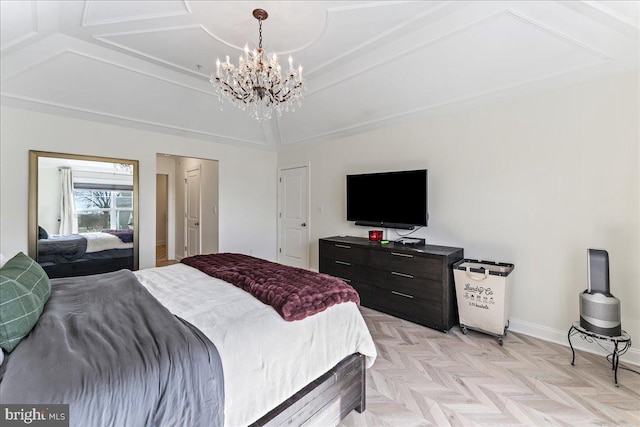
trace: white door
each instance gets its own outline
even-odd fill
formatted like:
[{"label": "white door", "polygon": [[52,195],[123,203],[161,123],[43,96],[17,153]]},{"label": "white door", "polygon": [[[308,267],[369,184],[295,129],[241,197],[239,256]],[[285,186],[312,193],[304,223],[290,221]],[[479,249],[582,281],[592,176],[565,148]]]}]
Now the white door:
[{"label": "white door", "polygon": [[186,229],[185,236],[185,242],[186,256],[200,255],[201,251],[200,237],[201,197],[201,170],[199,168],[186,171],[185,180],[186,187],[185,216]]},{"label": "white door", "polygon": [[302,268],[308,268],[309,262],[308,204],[308,169],[305,165],[301,167],[283,168],[280,172],[280,183],[279,223],[280,227],[278,259],[281,263]]}]

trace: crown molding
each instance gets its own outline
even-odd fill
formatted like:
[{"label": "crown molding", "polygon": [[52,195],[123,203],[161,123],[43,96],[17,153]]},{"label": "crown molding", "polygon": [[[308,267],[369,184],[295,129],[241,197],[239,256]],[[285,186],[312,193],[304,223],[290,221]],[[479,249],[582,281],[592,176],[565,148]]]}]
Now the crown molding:
[{"label": "crown molding", "polygon": [[91,20],[89,19],[90,7],[93,2],[89,0],[85,0],[80,26],[84,28],[110,24],[115,24],[129,22],[152,19],[171,17],[192,14],[191,9],[185,0],[175,1],[175,3],[181,3],[183,10],[177,10],[173,12],[167,12],[153,13],[119,18]]},{"label": "crown molding", "polygon": [[[439,5],[425,11],[386,31],[380,33],[375,37],[349,50],[342,53],[306,72],[307,76],[313,76],[314,73],[318,73],[327,68],[346,63],[368,52],[368,48],[375,45],[384,40],[388,43],[411,31],[424,26],[424,22],[421,22],[424,18],[439,13],[445,12],[451,8],[450,2],[442,2]],[[327,26],[331,14],[349,10],[395,5],[398,2],[389,2],[385,1],[374,4],[332,8],[327,11],[328,16],[327,21]]]},{"label": "crown molding", "polygon": [[38,32],[29,32],[9,42],[5,43],[0,46],[0,51],[4,51],[14,46],[24,42],[38,36]]},{"label": "crown molding", "polygon": [[621,23],[631,27],[637,30],[640,30],[640,15],[638,23],[634,21],[628,17],[608,7],[606,2],[600,1],[587,0],[583,0],[582,3],[607,15]]},{"label": "crown molding", "polygon": [[180,136],[212,142],[216,142],[265,150],[273,151],[272,147],[267,146],[265,142],[247,140],[183,127],[175,126],[99,111],[41,99],[0,92],[0,97],[3,105],[16,108],[21,108],[35,111],[102,123],[115,125]]},{"label": "crown molding", "polygon": [[565,1],[559,3],[565,7],[605,26],[624,35],[637,43],[640,33],[640,21],[636,22],[628,17],[606,6],[606,2],[598,1]]},{"label": "crown molding", "polygon": [[28,66],[3,77],[2,81],[7,81],[29,70],[40,66],[60,56],[67,54],[72,54],[92,60],[100,62],[122,69],[142,75],[197,92],[210,96],[214,96],[213,91],[204,90],[197,87],[176,81],[176,80],[160,76],[147,71],[143,71],[133,67],[124,65],[114,61],[105,59],[70,48],[65,48],[53,53],[50,55],[28,65]]},{"label": "crown molding", "polygon": [[126,31],[113,33],[94,35],[93,38],[107,44],[147,59],[153,61],[175,68],[188,73],[194,76],[205,78],[208,80],[210,76],[206,74],[193,70],[163,59],[146,53],[109,39],[108,37],[141,34],[160,33],[158,32],[200,29],[208,35],[219,41],[224,43],[223,41],[217,38],[212,34],[202,25],[193,24],[195,25],[189,25],[157,28],[152,30]]},{"label": "crown molding", "polygon": [[38,27],[38,18],[37,3],[34,1],[30,1],[31,14],[31,31],[27,32],[21,36],[0,45],[0,51],[4,51],[12,47],[27,41],[34,38],[38,36],[39,32]]},{"label": "crown molding", "polygon": [[592,65],[592,66],[569,70],[547,76],[541,79],[532,79],[505,86],[487,91],[478,92],[469,96],[462,97],[439,103],[416,108],[366,121],[359,122],[349,126],[327,132],[320,133],[303,138],[286,142],[281,142],[283,147],[288,147],[300,144],[316,142],[347,137],[356,134],[361,133],[418,119],[448,108],[464,103],[476,101],[488,96],[509,94],[507,93],[521,89],[525,90],[528,86],[554,79],[561,78],[568,76],[578,71],[586,71],[597,68],[600,64]]},{"label": "crown molding", "polygon": [[453,36],[467,31],[473,27],[505,15],[509,16],[536,29],[562,40],[577,48],[583,49],[599,57],[605,62],[614,61],[612,58],[596,49],[578,41],[568,35],[552,29],[521,14],[509,9],[504,10],[480,19],[446,33],[438,36],[395,54],[377,62],[372,62],[369,65],[324,85],[325,86],[317,86],[312,90],[307,93],[308,97],[359,76],[381,66],[395,61],[399,58],[417,52],[417,51]]}]

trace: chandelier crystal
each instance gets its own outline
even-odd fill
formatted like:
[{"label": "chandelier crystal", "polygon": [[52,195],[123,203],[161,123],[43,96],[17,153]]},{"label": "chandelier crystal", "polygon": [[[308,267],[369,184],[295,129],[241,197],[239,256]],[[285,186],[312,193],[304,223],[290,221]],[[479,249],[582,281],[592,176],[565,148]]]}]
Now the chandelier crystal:
[{"label": "chandelier crystal", "polygon": [[288,57],[288,69],[283,72],[276,54],[269,54],[262,49],[262,22],[267,19],[268,13],[262,9],[254,9],[253,15],[259,22],[259,46],[251,52],[245,44],[244,53],[240,55],[237,67],[231,63],[228,54],[225,62],[221,62],[219,57],[216,61],[216,72],[210,80],[221,103],[225,100],[243,110],[248,109],[253,117],[259,121],[271,119],[274,109],[279,116],[284,111],[295,111],[295,106],[300,107],[303,87],[302,66],[294,69],[292,56]]}]

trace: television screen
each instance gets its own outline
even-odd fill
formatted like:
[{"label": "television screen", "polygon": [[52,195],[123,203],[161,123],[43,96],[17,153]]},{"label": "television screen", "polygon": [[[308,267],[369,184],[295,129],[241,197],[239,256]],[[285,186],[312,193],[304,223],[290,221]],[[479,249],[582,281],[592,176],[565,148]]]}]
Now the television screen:
[{"label": "television screen", "polygon": [[426,226],[428,218],[427,177],[427,170],[405,171],[351,175],[347,175],[347,221],[356,221],[356,225],[379,226],[393,228],[412,228],[416,226]]}]

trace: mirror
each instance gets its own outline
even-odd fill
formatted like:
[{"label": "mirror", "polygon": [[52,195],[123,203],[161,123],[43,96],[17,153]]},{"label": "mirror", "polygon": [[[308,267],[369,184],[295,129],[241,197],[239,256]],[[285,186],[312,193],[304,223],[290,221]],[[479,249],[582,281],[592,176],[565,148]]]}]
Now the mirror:
[{"label": "mirror", "polygon": [[138,162],[134,160],[34,151],[29,151],[29,256],[37,261],[51,278],[88,275],[120,270],[124,268],[134,270],[138,268]]}]

